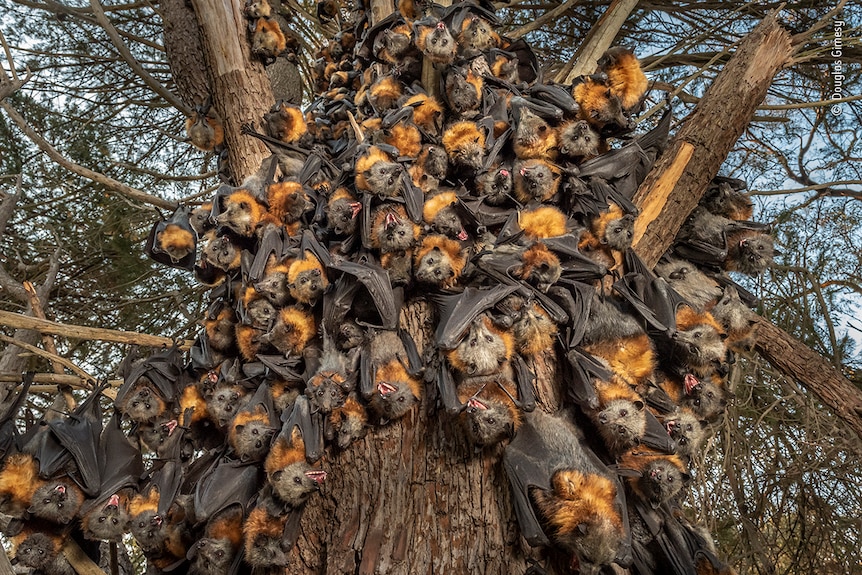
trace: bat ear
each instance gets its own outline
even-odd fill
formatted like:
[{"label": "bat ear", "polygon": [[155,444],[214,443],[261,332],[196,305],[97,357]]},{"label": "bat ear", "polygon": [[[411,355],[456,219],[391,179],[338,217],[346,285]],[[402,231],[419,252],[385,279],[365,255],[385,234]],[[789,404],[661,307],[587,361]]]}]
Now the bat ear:
[{"label": "bat ear", "polygon": [[641,411],[644,409],[645,405],[643,401],[638,400],[633,402],[634,406],[636,407],[637,411]]},{"label": "bat ear", "polygon": [[577,525],[577,528],[578,532],[582,535],[586,535],[588,531],[588,527],[586,523],[581,523]]},{"label": "bat ear", "polygon": [[234,430],[235,428],[236,432],[241,433],[245,427],[245,425],[243,424],[239,424],[234,427]]}]

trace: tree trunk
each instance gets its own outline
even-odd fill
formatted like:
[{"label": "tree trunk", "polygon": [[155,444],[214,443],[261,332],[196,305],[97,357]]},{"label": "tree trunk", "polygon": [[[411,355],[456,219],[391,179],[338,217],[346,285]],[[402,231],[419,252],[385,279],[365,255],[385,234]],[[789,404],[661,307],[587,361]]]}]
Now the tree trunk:
[{"label": "tree trunk", "polygon": [[223,123],[231,172],[237,184],[258,170],[262,161],[269,153],[264,145],[256,139],[241,134],[241,128],[245,123],[258,127],[264,113],[268,112],[274,102],[269,80],[261,63],[251,59],[250,44],[247,38],[248,22],[242,15],[241,0],[192,0],[201,30],[202,42],[212,84],[213,105]]},{"label": "tree trunk", "polygon": [[[391,424],[373,429],[364,439],[354,442],[342,453],[333,452],[323,465],[328,474],[322,494],[308,503],[302,521],[302,535],[293,551],[292,573],[420,574],[424,573],[523,574],[527,563],[510,501],[508,481],[501,465],[502,445],[477,454],[459,430],[436,409],[429,397],[425,396],[419,409]],[[401,325],[413,334],[420,352],[427,340],[430,312],[427,302],[416,302],[402,310]]]},{"label": "tree trunk", "polygon": [[194,12],[185,0],[162,0],[159,7],[163,23],[165,50],[176,92],[187,106],[192,109],[204,103],[210,94],[210,85],[201,42],[201,32]]},{"label": "tree trunk", "polygon": [[694,208],[755,113],[757,107],[763,100],[775,74],[790,61],[793,52],[790,35],[777,23],[777,12],[768,16],[743,40],[738,49],[710,87],[639,189],[633,199],[642,211],[636,222],[634,246],[639,254],[651,268],[671,244],[681,226]]}]

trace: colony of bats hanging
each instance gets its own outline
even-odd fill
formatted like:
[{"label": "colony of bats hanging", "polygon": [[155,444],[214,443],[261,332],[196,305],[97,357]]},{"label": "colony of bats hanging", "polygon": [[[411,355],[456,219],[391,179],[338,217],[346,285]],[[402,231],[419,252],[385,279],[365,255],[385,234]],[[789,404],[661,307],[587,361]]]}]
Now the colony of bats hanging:
[{"label": "colony of bats hanging", "polygon": [[[775,253],[767,228],[754,222],[742,181],[717,177],[656,270],[647,269],[630,248],[637,211],[630,198],[667,143],[670,109],[650,132],[633,134],[649,85],[633,52],[619,46],[607,51],[594,74],[565,85],[543,82],[529,45],[500,36],[492,7],[470,1],[420,14],[409,4],[373,27],[358,9],[321,53],[313,74],[317,96],[305,110],[281,101],[244,134],[263,140],[273,153],[256,174],[237,186],[223,184],[209,204],[181,208],[152,229],[146,251],[159,263],[184,269],[212,289],[202,330],[187,357],[174,349],[125,360],[113,415],[105,426],[96,392],[69,415],[19,434],[12,423],[22,403],[8,407],[1,431],[0,508],[14,519],[7,529],[16,563],[47,575],[73,573],[61,549],[64,539],[120,541],[127,532],[137,540],[152,573],[281,573],[297,537],[300,516],[326,482],[318,461],[325,456],[337,474],[340,452],[375,429],[423,407],[468,436],[478,456],[497,443],[506,445],[499,469],[507,474],[519,529],[528,543],[553,550],[573,572],[597,572],[615,562],[637,573],[729,573],[705,532],[687,521],[676,504],[692,473],[691,461],[732,397],[725,380],[735,352],[751,345],[749,307],[755,300],[726,273],[760,274]],[[252,53],[267,63],[296,49],[263,0],[246,5]],[[566,409],[552,416],[536,408],[531,359],[553,352],[565,381]],[[420,299],[430,302],[434,335],[421,352],[398,322],[403,304]],[[205,150],[221,152],[225,138],[218,120],[204,103],[186,125],[190,142]],[[438,97],[429,96],[419,83],[424,58],[439,71]],[[323,1],[318,17],[343,19],[338,6]]]}]

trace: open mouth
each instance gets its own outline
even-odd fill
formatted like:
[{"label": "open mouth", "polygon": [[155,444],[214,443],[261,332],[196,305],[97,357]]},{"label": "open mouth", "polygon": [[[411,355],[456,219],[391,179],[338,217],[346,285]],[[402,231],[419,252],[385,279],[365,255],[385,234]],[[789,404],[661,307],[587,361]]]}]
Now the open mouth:
[{"label": "open mouth", "polygon": [[689,373],[685,375],[684,380],[684,387],[686,395],[691,395],[694,390],[700,386],[700,381],[693,375]]},{"label": "open mouth", "polygon": [[318,485],[323,483],[327,475],[326,471],[318,470],[314,470],[305,472],[306,477],[311,479]]},{"label": "open mouth", "polygon": [[471,398],[467,403],[468,408],[475,410],[486,410],[487,406],[482,402],[475,398]]},{"label": "open mouth", "polygon": [[397,389],[396,387],[390,384],[383,382],[377,384],[377,389],[381,396],[386,397],[394,393]]}]

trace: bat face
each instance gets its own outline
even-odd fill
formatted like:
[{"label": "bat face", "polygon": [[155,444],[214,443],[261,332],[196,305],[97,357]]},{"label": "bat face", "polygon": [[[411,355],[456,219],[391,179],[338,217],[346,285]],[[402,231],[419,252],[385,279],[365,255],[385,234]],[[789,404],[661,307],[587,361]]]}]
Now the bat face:
[{"label": "bat face", "polygon": [[590,158],[599,155],[599,147],[600,141],[599,134],[584,120],[580,120],[567,124],[560,130],[559,143],[559,152],[566,156],[574,158],[579,157]]},{"label": "bat face", "polygon": [[412,46],[411,38],[409,34],[399,31],[395,31],[391,29],[385,29],[379,38],[380,38],[382,46],[385,51],[381,55],[388,61],[393,64],[397,63],[405,56]]},{"label": "bat face", "polygon": [[504,204],[510,199],[513,187],[512,174],[510,170],[503,167],[484,173],[479,180],[480,190],[480,194],[484,196],[487,203],[491,205],[498,206]]},{"label": "bat face", "polygon": [[467,239],[467,235],[464,229],[461,221],[454,206],[450,206],[440,209],[435,216],[431,224],[435,232],[451,238],[456,238],[463,241]]},{"label": "bat face", "polygon": [[246,308],[247,320],[247,324],[258,329],[267,330],[271,327],[276,318],[277,312],[275,308],[269,300],[265,298],[259,298],[248,303]]},{"label": "bat face", "polygon": [[556,144],[556,135],[549,125],[541,118],[526,108],[521,108],[513,142],[513,148],[518,158],[524,159],[545,157]]},{"label": "bat face", "polygon": [[628,214],[621,218],[612,220],[607,225],[603,242],[610,248],[619,251],[624,251],[630,247],[632,243],[634,231],[634,215]]},{"label": "bat face", "polygon": [[365,338],[365,333],[361,327],[351,320],[342,323],[338,326],[335,335],[336,344],[340,350],[347,351],[359,347],[363,342]]},{"label": "bat face", "polygon": [[100,508],[93,509],[84,520],[84,534],[86,538],[93,540],[119,541],[127,530],[131,520],[128,510],[124,502],[115,494]]},{"label": "bat face", "polygon": [[138,436],[141,442],[153,453],[161,453],[164,447],[168,442],[174,430],[178,424],[176,418],[168,421],[158,421],[154,423],[144,423],[138,426]]},{"label": "bat face", "polygon": [[33,533],[26,538],[18,547],[15,556],[20,563],[28,567],[42,571],[47,573],[57,555],[57,551],[52,540],[49,536],[42,533]]},{"label": "bat face", "polygon": [[468,82],[465,74],[460,70],[453,70],[446,78],[445,87],[450,106],[456,113],[461,114],[465,112],[478,109],[481,103],[481,94],[477,89],[475,85]]},{"label": "bat face", "polygon": [[599,424],[598,430],[606,444],[612,452],[618,452],[635,445],[640,438],[644,436],[646,429],[646,419],[643,402],[635,402],[627,400],[619,399],[610,402],[596,417]]},{"label": "bat face", "polygon": [[419,161],[426,173],[440,180],[446,177],[448,169],[448,158],[444,148],[440,146],[427,145],[423,147],[423,152],[420,154]]},{"label": "bat face", "polygon": [[316,302],[328,285],[328,280],[320,267],[301,271],[289,286],[290,294],[296,301],[307,304],[312,305]]},{"label": "bat face", "polygon": [[313,492],[319,489],[326,476],[325,471],[314,470],[303,460],[291,464],[282,469],[269,473],[269,481],[278,497],[293,508],[301,506]]},{"label": "bat face", "polygon": [[228,539],[203,538],[197,544],[197,551],[192,568],[194,572],[203,575],[216,575],[228,573],[236,553],[236,550]]},{"label": "bat face", "polygon": [[255,418],[240,424],[236,424],[230,438],[232,447],[242,461],[258,461],[263,460],[268,452],[272,439],[276,430],[268,425],[268,421]]},{"label": "bat face", "polygon": [[247,18],[253,19],[262,18],[268,18],[271,14],[271,7],[267,0],[247,0],[244,7],[244,12]]},{"label": "bat face", "polygon": [[481,375],[488,375],[499,371],[502,364],[511,357],[511,344],[504,339],[500,332],[489,329],[487,317],[479,317],[471,326],[467,336],[458,345],[450,355],[452,364],[468,376]]},{"label": "bat face", "polygon": [[207,410],[221,428],[226,426],[242,405],[247,397],[248,393],[245,389],[238,385],[221,385],[213,390],[212,395],[207,402]]},{"label": "bat face", "polygon": [[266,274],[262,279],[254,284],[255,291],[266,298],[274,306],[282,307],[288,303],[290,299],[289,290],[287,286],[287,274],[284,272],[275,271]]},{"label": "bat face", "polygon": [[450,281],[455,275],[451,259],[447,254],[435,246],[428,252],[420,258],[415,273],[415,277],[418,282],[441,286]]},{"label": "bat face", "polygon": [[202,252],[202,258],[215,267],[224,271],[228,271],[239,266],[240,253],[227,236],[221,236],[220,238],[212,237],[207,243]]},{"label": "bat face", "polygon": [[347,392],[343,386],[345,378],[342,374],[334,372],[320,372],[310,379],[306,389],[306,393],[311,403],[319,408],[324,413],[328,413],[344,404]]},{"label": "bat face", "polygon": [[216,220],[218,224],[231,230],[240,236],[249,237],[253,234],[260,220],[260,218],[253,206],[253,202],[248,199],[239,199],[237,200],[228,202],[225,211],[217,216]]},{"label": "bat face", "polygon": [[161,415],[166,410],[166,404],[160,395],[156,390],[155,385],[145,378],[141,378],[127,397],[121,408],[125,415],[134,421],[139,422],[148,422],[152,421]]},{"label": "bat face", "polygon": [[160,551],[168,535],[168,528],[167,521],[155,511],[149,510],[138,514],[132,518],[130,529],[132,534],[138,542],[142,550],[147,553],[154,553]]},{"label": "bat face", "polygon": [[470,398],[465,413],[464,429],[472,443],[478,446],[492,445],[512,436],[515,426],[515,420],[509,406],[499,400],[480,398]]},{"label": "bat face", "polygon": [[553,173],[550,167],[542,161],[533,159],[521,163],[514,176],[514,185],[517,198],[524,203],[534,200],[543,201],[549,199],[556,193],[559,181],[557,175]]},{"label": "bat face", "polygon": [[187,120],[186,128],[188,139],[194,146],[203,151],[211,151],[217,146],[221,145],[224,140],[224,134],[222,126],[212,119],[203,114],[196,112]]},{"label": "bat face", "polygon": [[357,222],[357,216],[361,209],[361,203],[345,198],[341,198],[329,203],[326,212],[328,225],[333,232],[340,236],[345,236],[355,234]]},{"label": "bat face", "polygon": [[674,260],[663,263],[657,264],[655,269],[658,275],[666,279],[671,287],[691,303],[701,307],[708,302],[712,301],[719,295],[720,291],[709,278],[692,264],[684,260]]},{"label": "bat face", "polygon": [[439,22],[436,26],[429,31],[427,33],[422,51],[432,62],[442,64],[448,64],[452,62],[455,56],[457,49],[457,45],[453,37],[446,26],[443,22]]},{"label": "bat face", "polygon": [[716,321],[724,327],[727,332],[736,332],[745,331],[751,329],[751,312],[740,298],[737,290],[732,286],[726,286],[723,291],[721,296],[710,311]]},{"label": "bat face", "polygon": [[680,360],[692,371],[703,373],[724,360],[726,356],[726,347],[724,341],[719,333],[713,326],[706,324],[694,325],[691,329],[676,332],[674,339],[674,349],[679,352]]},{"label": "bat face", "polygon": [[683,486],[684,482],[683,476],[679,469],[667,460],[662,459],[658,459],[649,463],[644,469],[640,484],[642,490],[647,496],[651,503],[655,506],[667,500],[678,493]]},{"label": "bat face", "polygon": [[585,532],[573,542],[579,559],[580,572],[584,574],[598,575],[602,571],[602,567],[611,564],[615,558],[621,542],[619,530],[607,517],[595,517],[593,521],[585,526]]},{"label": "bat face", "polygon": [[373,229],[377,246],[384,253],[409,250],[415,242],[417,230],[413,224],[401,210],[392,210],[384,208],[376,214]]},{"label": "bat face", "polygon": [[54,481],[42,486],[34,491],[29,512],[37,517],[65,525],[74,519],[83,502],[83,495],[79,488],[70,481]]},{"label": "bat face", "polygon": [[367,421],[367,415],[364,407],[351,395],[346,401],[344,406],[336,409],[330,414],[329,419],[331,425],[330,440],[334,438],[339,448],[344,449],[353,441],[364,435]]},{"label": "bat face", "polygon": [[690,408],[697,417],[709,421],[723,413],[728,402],[728,395],[726,391],[713,383],[709,381],[702,380],[687,393],[680,403],[683,406]]},{"label": "bat face", "polygon": [[732,271],[737,271],[752,276],[757,276],[767,269],[773,261],[775,252],[772,238],[768,235],[757,233],[746,236],[729,246],[727,268]]},{"label": "bat face", "polygon": [[703,441],[705,434],[705,424],[689,411],[683,410],[676,416],[669,420],[665,423],[669,436],[678,444],[677,452],[681,455],[690,456],[698,450]]},{"label": "bat face", "polygon": [[377,413],[383,418],[390,420],[401,418],[416,405],[418,404],[418,397],[415,396],[413,390],[408,382],[404,381],[382,381],[377,383],[377,392],[372,396],[371,404]]},{"label": "bat face", "polygon": [[[245,561],[254,566],[262,567],[277,566],[282,566],[288,564],[288,560],[282,542],[282,538],[283,524],[278,524],[272,533],[266,532],[260,532],[254,535],[249,544],[246,545]],[[279,523],[276,518],[272,518],[272,523]]]},{"label": "bat face", "polygon": [[300,354],[315,333],[316,329],[313,316],[306,311],[296,308],[284,308],[278,314],[277,318],[270,331],[260,336],[260,341],[270,345],[282,353],[287,354]]},{"label": "bat face", "polygon": [[402,169],[400,165],[392,162],[387,162],[381,160],[372,165],[364,174],[371,191],[380,196],[385,197],[394,197],[400,194],[402,190],[402,186],[401,175]]},{"label": "bat face", "polygon": [[207,204],[193,209],[189,217],[189,222],[191,226],[200,237],[207,231],[214,228],[214,223],[211,218],[211,205]]},{"label": "bat face", "polygon": [[468,48],[480,51],[485,51],[493,47],[498,46],[497,35],[493,31],[489,22],[482,18],[474,16],[467,21],[467,25],[459,36],[459,42],[462,48]]}]

